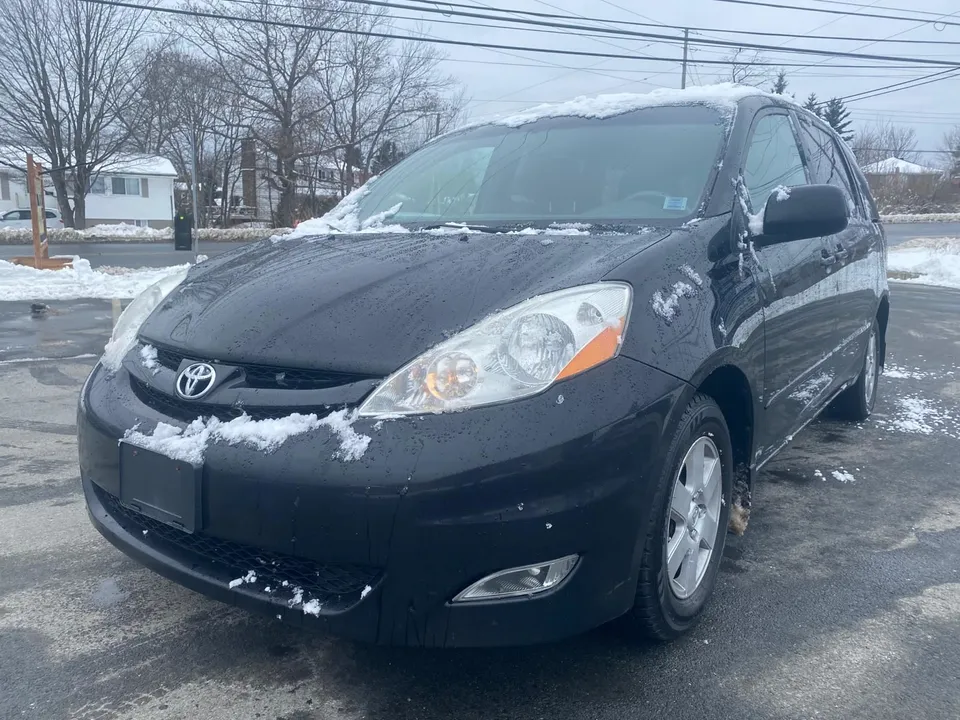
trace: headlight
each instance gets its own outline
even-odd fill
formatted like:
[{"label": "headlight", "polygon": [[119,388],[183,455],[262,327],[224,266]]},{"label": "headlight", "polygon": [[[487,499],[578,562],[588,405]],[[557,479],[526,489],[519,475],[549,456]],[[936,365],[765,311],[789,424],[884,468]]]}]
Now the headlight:
[{"label": "headlight", "polygon": [[445,412],[514,400],[542,392],[558,380],[573,376],[617,356],[626,330],[632,297],[631,286],[616,282],[602,282],[538,296],[491,316],[420,356],[392,375],[364,402],[359,412],[362,417]]},{"label": "headlight", "polygon": [[101,360],[102,365],[111,372],[116,372],[124,358],[137,342],[137,334],[144,321],[159,305],[186,277],[188,270],[184,270],[165,277],[149,287],[131,301],[121,314],[114,328],[110,341],[106,344],[104,354]]}]

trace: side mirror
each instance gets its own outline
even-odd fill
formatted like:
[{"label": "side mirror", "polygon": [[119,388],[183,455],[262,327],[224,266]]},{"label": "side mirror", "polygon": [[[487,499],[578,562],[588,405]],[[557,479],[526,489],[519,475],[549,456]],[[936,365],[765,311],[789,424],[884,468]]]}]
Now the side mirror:
[{"label": "side mirror", "polygon": [[849,221],[849,214],[846,197],[838,187],[824,184],[797,186],[775,190],[768,199],[764,211],[763,234],[756,242],[761,246],[834,234],[846,229]]}]

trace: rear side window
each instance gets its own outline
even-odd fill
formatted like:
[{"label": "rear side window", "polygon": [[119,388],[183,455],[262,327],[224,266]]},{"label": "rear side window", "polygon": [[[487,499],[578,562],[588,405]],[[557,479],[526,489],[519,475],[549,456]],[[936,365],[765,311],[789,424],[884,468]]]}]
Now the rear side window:
[{"label": "rear side window", "polygon": [[856,200],[857,195],[854,189],[848,173],[832,135],[820,129],[802,117],[800,121],[801,131],[801,138],[807,154],[809,166],[814,183],[834,185],[842,190],[846,196],[851,213],[856,213],[859,204]]},{"label": "rear side window", "polygon": [[56,214],[54,212],[50,211],[46,211],[45,213],[45,217],[49,219],[56,218]]},{"label": "rear side window", "polygon": [[785,115],[765,115],[756,124],[749,144],[743,169],[744,182],[749,195],[752,212],[761,212],[772,192],[779,186],[787,187],[807,184],[802,158],[794,135],[789,117]]}]

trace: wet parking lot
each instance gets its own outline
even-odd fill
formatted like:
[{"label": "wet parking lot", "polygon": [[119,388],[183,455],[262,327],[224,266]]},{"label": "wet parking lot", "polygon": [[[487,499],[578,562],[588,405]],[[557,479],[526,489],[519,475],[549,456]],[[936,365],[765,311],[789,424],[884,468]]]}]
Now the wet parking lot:
[{"label": "wet parking lot", "polygon": [[860,427],[823,419],[810,427],[760,473],[747,534],[730,538],[716,594],[702,623],[690,636],[669,646],[634,643],[616,624],[570,641],[544,647],[493,651],[421,651],[371,647],[302,632],[206,599],[154,575],[116,551],[88,524],[79,488],[74,417],[77,392],[106,340],[116,308],[110,301],[51,302],[47,311],[33,315],[29,303],[0,303],[0,718],[408,719],[583,718],[914,718],[956,720],[960,712],[960,292],[898,284],[893,287],[888,362],[875,415]]}]

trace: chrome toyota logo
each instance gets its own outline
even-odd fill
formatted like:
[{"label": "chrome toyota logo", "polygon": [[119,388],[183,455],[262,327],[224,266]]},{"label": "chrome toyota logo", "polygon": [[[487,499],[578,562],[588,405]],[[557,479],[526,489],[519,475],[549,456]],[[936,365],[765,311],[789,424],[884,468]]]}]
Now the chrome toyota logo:
[{"label": "chrome toyota logo", "polygon": [[201,398],[210,392],[215,384],[216,372],[212,365],[205,363],[195,363],[188,366],[178,375],[175,386],[177,394],[186,399],[195,400]]}]

